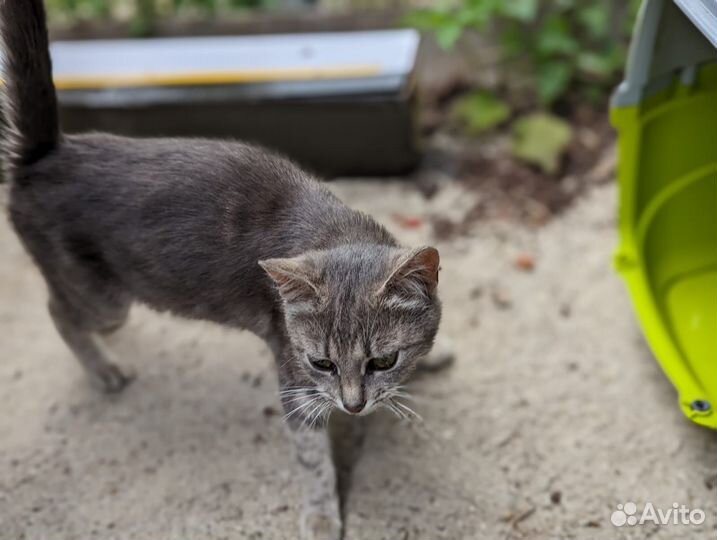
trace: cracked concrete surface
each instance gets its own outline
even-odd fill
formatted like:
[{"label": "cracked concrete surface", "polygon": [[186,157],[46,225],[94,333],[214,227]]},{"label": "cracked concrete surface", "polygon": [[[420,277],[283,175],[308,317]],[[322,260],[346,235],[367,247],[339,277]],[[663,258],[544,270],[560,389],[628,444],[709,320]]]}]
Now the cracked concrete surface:
[{"label": "cracked concrete surface", "polygon": [[[408,426],[380,413],[357,424],[336,418],[337,451],[344,468],[346,540],[531,539],[710,538],[717,533],[717,434],[688,423],[677,408],[675,393],[653,359],[638,330],[626,293],[609,264],[616,241],[614,185],[595,188],[564,215],[537,231],[498,221],[475,223],[469,235],[436,244],[442,255],[441,294],[445,304],[442,334],[454,343],[458,361],[451,370],[417,379],[412,385],[424,423]],[[4,540],[77,539],[297,539],[298,486],[291,473],[288,442],[283,431],[269,353],[256,337],[202,323],[183,321],[135,307],[128,325],[110,339],[120,363],[137,371],[138,379],[123,395],[111,398],[95,394],[53,328],[46,313],[44,284],[7,224],[0,227],[0,351],[0,538]],[[409,182],[352,182],[332,183],[332,187],[348,204],[372,213],[408,244],[433,243],[425,219],[434,215],[457,219],[456,201],[475,196],[450,183],[434,198],[426,201]],[[608,519],[617,504],[629,501],[669,509],[674,502],[705,510],[708,519],[700,526],[614,528]],[[521,271],[513,261],[526,253],[535,259],[534,271]],[[394,213],[424,218],[402,229]]]}]

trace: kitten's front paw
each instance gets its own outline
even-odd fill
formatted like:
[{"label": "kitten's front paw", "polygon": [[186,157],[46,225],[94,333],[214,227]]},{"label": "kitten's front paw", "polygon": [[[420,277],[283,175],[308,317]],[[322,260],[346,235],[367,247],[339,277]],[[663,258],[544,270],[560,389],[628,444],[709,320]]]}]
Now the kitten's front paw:
[{"label": "kitten's front paw", "polygon": [[337,513],[333,514],[317,512],[311,512],[303,515],[301,525],[301,540],[340,540],[341,536],[342,525],[341,520]]},{"label": "kitten's front paw", "polygon": [[102,366],[91,374],[91,380],[94,386],[103,393],[112,394],[116,394],[122,391],[134,380],[134,373],[125,373],[118,367],[109,363]]}]

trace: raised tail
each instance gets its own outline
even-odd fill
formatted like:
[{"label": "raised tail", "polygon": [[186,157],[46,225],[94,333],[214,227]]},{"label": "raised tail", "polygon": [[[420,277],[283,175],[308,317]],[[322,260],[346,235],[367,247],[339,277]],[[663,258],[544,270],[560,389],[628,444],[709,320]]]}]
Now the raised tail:
[{"label": "raised tail", "polygon": [[3,61],[4,101],[3,106],[5,127],[3,137],[4,161],[11,171],[38,161],[56,147],[60,139],[57,100],[53,81],[45,9],[42,0],[0,0],[0,34],[3,43],[2,54]]}]

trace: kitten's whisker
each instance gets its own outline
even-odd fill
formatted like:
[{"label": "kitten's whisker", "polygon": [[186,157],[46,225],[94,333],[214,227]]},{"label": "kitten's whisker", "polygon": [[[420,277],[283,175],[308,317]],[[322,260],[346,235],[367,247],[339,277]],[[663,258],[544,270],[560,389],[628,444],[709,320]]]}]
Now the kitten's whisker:
[{"label": "kitten's whisker", "polygon": [[287,395],[301,393],[316,393],[319,391],[311,388],[303,387],[296,388],[284,389],[278,391],[279,395]]},{"label": "kitten's whisker", "polygon": [[409,417],[405,412],[400,409],[393,403],[391,405],[393,409],[401,420],[404,421],[410,422],[410,418]]},{"label": "kitten's whisker", "polygon": [[307,402],[298,406],[287,413],[286,413],[282,419],[285,421],[289,420],[292,417],[297,413],[311,404],[313,402]]},{"label": "kitten's whisker", "polygon": [[393,403],[395,403],[395,404],[420,421],[424,421],[421,415],[408,406],[394,399]]},{"label": "kitten's whisker", "polygon": [[419,401],[419,399],[412,395],[405,392],[399,391],[393,391],[390,393],[391,397],[396,397],[413,401]]},{"label": "kitten's whisker", "polygon": [[313,420],[310,426],[312,429],[316,423],[317,423],[319,419],[323,418],[323,417],[326,412],[331,406],[331,401],[326,401],[328,402],[324,402],[323,407],[318,411]]},{"label": "kitten's whisker", "polygon": [[394,414],[394,415],[398,416],[393,408],[391,408],[389,404],[385,402],[379,402],[379,406],[388,410]]},{"label": "kitten's whisker", "polygon": [[322,409],[326,404],[325,397],[324,400],[319,402],[309,413],[305,415],[305,425],[310,429],[312,428]]},{"label": "kitten's whisker", "polygon": [[286,404],[302,400],[310,396],[300,395],[296,395],[294,396],[290,396],[286,399],[281,398],[282,403]]},{"label": "kitten's whisker", "polygon": [[317,390],[316,388],[312,386],[302,385],[283,385],[285,386],[281,386],[280,390],[303,390],[301,389],[308,390]]},{"label": "kitten's whisker", "polygon": [[320,399],[321,399],[321,395],[317,395],[308,400],[304,403],[298,406],[291,411],[286,414],[282,419],[287,420],[299,411],[306,408]]},{"label": "kitten's whisker", "polygon": [[407,418],[404,412],[397,408],[394,404],[389,397],[389,399],[383,402],[382,403],[401,420],[406,420]]}]

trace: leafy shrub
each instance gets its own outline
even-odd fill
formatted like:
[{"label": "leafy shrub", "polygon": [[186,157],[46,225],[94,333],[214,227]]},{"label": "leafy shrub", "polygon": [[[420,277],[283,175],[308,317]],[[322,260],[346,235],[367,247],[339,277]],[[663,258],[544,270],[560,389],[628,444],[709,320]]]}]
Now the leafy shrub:
[{"label": "leafy shrub", "polygon": [[214,15],[222,11],[253,8],[273,5],[273,0],[47,0],[48,11],[51,21],[72,22],[86,20],[116,18],[130,20],[132,32],[136,34],[145,34],[150,32],[153,24],[158,16],[173,15],[181,15],[189,13],[204,15]]},{"label": "leafy shrub", "polygon": [[538,102],[546,107],[565,96],[571,88],[589,99],[600,98],[614,83],[624,63],[628,39],[640,0],[460,0],[456,3],[416,11],[408,15],[406,21],[409,25],[434,32],[439,44],[445,48],[451,48],[466,30],[491,31],[499,36],[503,56],[506,60],[525,59],[534,81],[535,95]]}]

